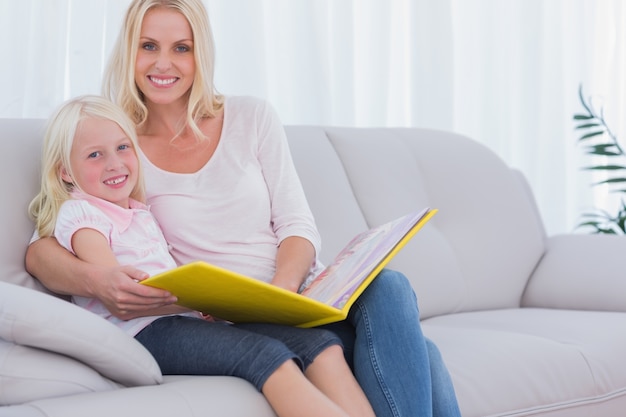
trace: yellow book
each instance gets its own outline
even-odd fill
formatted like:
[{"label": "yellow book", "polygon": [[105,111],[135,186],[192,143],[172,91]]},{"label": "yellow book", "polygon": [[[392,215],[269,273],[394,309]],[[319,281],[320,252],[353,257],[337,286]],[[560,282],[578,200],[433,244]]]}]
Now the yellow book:
[{"label": "yellow book", "polygon": [[253,278],[201,261],[196,261],[148,278],[142,284],[168,290],[178,298],[178,304],[232,322],[256,322],[275,323],[305,327],[312,327],[345,319],[352,304],[384,267],[398,252],[438,210],[426,208],[366,231],[354,237],[329,265],[299,293],[292,292]]}]

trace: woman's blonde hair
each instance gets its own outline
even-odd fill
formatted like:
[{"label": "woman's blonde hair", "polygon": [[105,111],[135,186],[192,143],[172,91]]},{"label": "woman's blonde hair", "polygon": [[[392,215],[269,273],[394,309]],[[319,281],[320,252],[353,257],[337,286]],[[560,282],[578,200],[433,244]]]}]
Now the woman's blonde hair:
[{"label": "woman's blonde hair", "polygon": [[134,0],[129,6],[120,32],[108,63],[103,85],[103,95],[118,104],[131,118],[138,127],[148,118],[148,111],[145,105],[143,93],[138,88],[135,81],[135,67],[143,20],[147,12],[153,8],[162,7],[172,9],[182,14],[188,21],[192,31],[194,44],[193,51],[196,67],[195,77],[190,92],[185,122],[181,129],[188,125],[199,139],[205,138],[197,124],[200,119],[207,117],[214,117],[222,107],[224,99],[214,88],[214,42],[207,12],[201,0]]},{"label": "woman's blonde hair", "polygon": [[[71,177],[73,174],[70,161],[70,154],[76,133],[82,121],[92,118],[109,120],[118,124],[123,131],[131,141],[136,153],[137,145],[137,138],[134,124],[130,119],[117,105],[105,98],[93,95],[85,95],[70,100],[62,104],[48,121],[42,151],[42,161],[41,184],[40,192],[31,202],[29,206],[29,212],[36,225],[37,230],[40,237],[52,236],[59,210],[63,202],[71,198],[70,194],[77,186],[64,181],[61,176],[63,167]],[[145,189],[142,171],[139,164],[137,183],[129,196],[139,201],[145,201]]]}]

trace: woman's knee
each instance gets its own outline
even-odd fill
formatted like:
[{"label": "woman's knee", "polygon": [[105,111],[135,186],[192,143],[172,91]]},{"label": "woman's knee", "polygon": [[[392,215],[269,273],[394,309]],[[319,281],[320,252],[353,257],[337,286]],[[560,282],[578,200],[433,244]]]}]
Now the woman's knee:
[{"label": "woman's knee", "polygon": [[409,281],[405,275],[397,271],[387,269],[383,269],[361,296],[360,301],[365,308],[370,308],[380,306],[386,311],[412,309],[417,307],[417,299],[414,291]]},{"label": "woman's knee", "polygon": [[450,380],[450,375],[443,357],[438,347],[431,339],[425,338],[429,359],[431,370],[431,375],[434,383],[438,381],[445,383]]}]

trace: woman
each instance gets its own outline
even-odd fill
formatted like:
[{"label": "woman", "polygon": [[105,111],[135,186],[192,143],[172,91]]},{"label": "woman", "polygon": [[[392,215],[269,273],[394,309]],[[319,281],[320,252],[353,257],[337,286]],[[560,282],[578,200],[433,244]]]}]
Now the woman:
[{"label": "woman", "polygon": [[[245,97],[221,97],[213,86],[213,41],[206,12],[200,0],[135,0],[130,6],[105,78],[104,93],[122,107],[137,125],[142,161],[146,169],[148,202],[162,227],[176,261],[181,264],[193,259],[202,259],[294,291],[320,268],[316,255],[319,245],[319,237],[290,156],[284,132],[274,111],[263,101]],[[347,357],[377,416],[460,416],[451,381],[437,349],[421,332],[416,298],[406,278],[398,272],[384,270],[355,303],[346,321],[326,326],[342,338]],[[31,245],[27,254],[27,269],[53,291],[96,297],[120,318],[132,318],[176,301],[169,293],[136,284],[133,279],[145,279],[145,274],[133,268],[97,268],[83,264],[62,253],[54,241],[43,239]]]}]

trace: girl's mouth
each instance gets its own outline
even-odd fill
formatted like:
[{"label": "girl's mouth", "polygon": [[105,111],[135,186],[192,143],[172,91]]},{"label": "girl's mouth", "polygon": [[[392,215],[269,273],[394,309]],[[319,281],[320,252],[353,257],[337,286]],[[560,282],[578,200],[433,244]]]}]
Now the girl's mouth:
[{"label": "girl's mouth", "polygon": [[128,176],[126,175],[117,177],[104,181],[104,184],[107,185],[118,185],[126,181],[126,180]]}]

